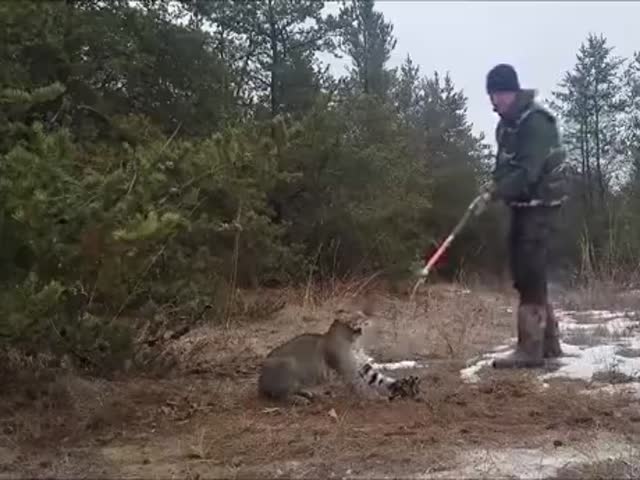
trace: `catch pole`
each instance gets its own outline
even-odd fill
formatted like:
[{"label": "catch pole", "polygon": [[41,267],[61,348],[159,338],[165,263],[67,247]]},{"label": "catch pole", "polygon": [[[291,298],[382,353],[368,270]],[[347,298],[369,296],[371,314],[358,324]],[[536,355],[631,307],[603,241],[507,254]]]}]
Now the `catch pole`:
[{"label": "catch pole", "polygon": [[410,301],[413,301],[416,292],[419,286],[426,281],[426,279],[434,265],[466,224],[474,211],[478,203],[481,199],[482,195],[478,195],[467,208],[464,214],[452,231],[436,251],[428,260],[424,267],[418,272],[419,278],[414,286],[410,297]]}]

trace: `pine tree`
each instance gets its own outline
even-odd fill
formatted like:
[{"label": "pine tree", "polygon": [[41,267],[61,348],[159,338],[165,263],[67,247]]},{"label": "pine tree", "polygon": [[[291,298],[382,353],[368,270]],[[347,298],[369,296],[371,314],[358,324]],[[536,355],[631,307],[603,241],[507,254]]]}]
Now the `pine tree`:
[{"label": "pine tree", "polygon": [[[331,38],[328,34],[328,24],[321,15],[325,2],[313,0],[259,0],[250,2],[234,1],[212,2],[196,2],[191,7],[198,16],[207,19],[213,26],[219,52],[233,67],[236,92],[244,97],[247,106],[258,102],[267,108],[271,117],[299,108],[302,89],[307,89],[311,98],[316,87],[314,75],[314,53],[332,48]],[[300,83],[296,85],[296,99],[293,106],[286,105],[287,90],[291,85],[292,80],[286,77],[292,73]]]},{"label": "pine tree", "polygon": [[621,67],[624,60],[613,55],[613,47],[608,46],[606,38],[590,34],[587,39],[581,46],[577,55],[577,62],[573,70],[566,73],[560,85],[560,89],[554,93],[555,105],[562,114],[565,125],[565,139],[568,145],[580,160],[580,167],[584,180],[585,188],[585,199],[589,208],[593,208],[594,190],[601,206],[605,200],[611,186],[612,177],[615,172],[620,143],[619,121],[624,107],[620,97],[621,87]]},{"label": "pine tree", "polygon": [[393,35],[393,26],[390,22],[386,22],[382,13],[374,10],[375,0],[352,0],[349,2],[343,1],[343,5],[338,18],[341,28],[339,39],[339,47],[351,58],[352,64],[350,74],[358,92],[384,97],[388,94],[391,85],[393,72],[385,68],[392,52],[395,48],[397,41]]}]

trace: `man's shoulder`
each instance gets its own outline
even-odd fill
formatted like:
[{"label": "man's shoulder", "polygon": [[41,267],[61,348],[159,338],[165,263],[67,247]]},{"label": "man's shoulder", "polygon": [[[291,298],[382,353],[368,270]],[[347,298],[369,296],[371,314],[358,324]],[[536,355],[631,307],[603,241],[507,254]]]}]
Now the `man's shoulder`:
[{"label": "man's shoulder", "polygon": [[556,118],[550,110],[539,104],[531,106],[527,111],[523,112],[518,123],[518,129],[520,133],[520,138],[538,137],[542,136],[551,138],[559,136],[559,131]]},{"label": "man's shoulder", "polygon": [[556,116],[545,106],[537,102],[532,102],[521,114],[518,119],[518,124],[521,126],[526,123],[533,124],[541,124],[545,125],[549,123],[555,125],[556,123]]},{"label": "man's shoulder", "polygon": [[555,144],[559,141],[560,133],[555,117],[546,109],[536,109],[530,113],[520,124],[518,130],[518,139],[519,145],[523,147],[533,142],[537,144],[541,142],[544,144]]}]

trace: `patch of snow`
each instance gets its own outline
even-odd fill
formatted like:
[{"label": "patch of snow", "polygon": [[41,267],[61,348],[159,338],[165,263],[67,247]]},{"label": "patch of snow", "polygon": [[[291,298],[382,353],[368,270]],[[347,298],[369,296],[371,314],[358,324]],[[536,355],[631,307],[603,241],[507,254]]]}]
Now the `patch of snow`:
[{"label": "patch of snow", "polygon": [[573,323],[565,322],[560,328],[562,334],[569,331],[592,331],[605,329],[608,334],[614,336],[619,335],[623,335],[629,332],[634,328],[640,326],[638,322],[633,321],[621,318],[615,318],[605,323]]},{"label": "patch of snow", "polygon": [[395,370],[402,369],[417,368],[424,367],[425,365],[416,361],[410,360],[403,360],[403,361],[383,363],[374,363],[371,365],[375,368],[383,370]]},{"label": "patch of snow", "polygon": [[374,369],[383,370],[397,370],[415,368],[421,368],[426,367],[426,364],[413,360],[403,360],[395,362],[376,362],[373,357],[367,354],[363,348],[353,348],[354,355],[359,363],[363,364],[366,363],[370,363]]},{"label": "patch of snow", "polygon": [[470,383],[477,383],[480,379],[477,373],[483,368],[490,365],[493,359],[494,358],[487,358],[489,359],[484,359],[477,362],[476,363],[461,370],[460,374],[462,379]]},{"label": "patch of snow", "polygon": [[462,450],[458,455],[460,459],[459,463],[465,466],[452,470],[427,473],[417,476],[424,479],[463,478],[482,478],[515,477],[519,479],[535,479],[553,476],[562,468],[573,463],[594,462],[610,459],[623,459],[628,457],[633,447],[627,443],[603,437],[594,440],[592,445],[586,444],[573,446],[550,447],[539,449],[517,448],[481,449]]},{"label": "patch of snow", "polygon": [[[555,371],[544,375],[540,378],[545,379],[556,377],[565,377],[569,378],[590,381],[595,373],[603,371],[611,370],[634,377],[640,373],[640,357],[632,358],[624,357],[617,354],[617,347],[614,345],[601,345],[583,348],[573,346],[570,350],[568,345],[563,345],[562,347],[567,355],[559,360],[561,367]],[[567,356],[572,354],[576,356],[569,356]]]},{"label": "patch of snow", "polygon": [[604,320],[614,318],[624,317],[632,314],[634,312],[628,311],[623,311],[601,310],[594,309],[592,310],[563,310],[559,309],[555,312],[565,314],[569,316],[569,317],[578,316],[590,317],[596,319]]},{"label": "patch of snow", "polygon": [[497,347],[491,352],[481,356],[479,360],[473,361],[465,368],[460,371],[461,379],[470,383],[476,383],[480,380],[478,373],[482,368],[490,366],[492,362],[495,358],[499,358],[509,354],[512,347],[509,345],[502,345]]},{"label": "patch of snow", "polygon": [[[627,335],[614,339],[601,336],[595,337],[602,340],[603,344],[592,346],[578,346],[561,342],[561,347],[565,355],[553,362],[560,367],[551,372],[541,372],[539,379],[543,382],[550,378],[559,377],[590,381],[595,373],[609,370],[640,379],[640,357],[626,357],[618,353],[621,346],[633,349],[640,349],[640,329],[635,329],[640,323],[629,319],[625,312],[619,312],[604,310],[576,311],[558,310],[557,315],[561,335],[566,335],[576,331],[587,335],[596,329],[605,329],[611,335]],[[514,346],[501,346],[489,353],[484,355],[460,371],[462,379],[468,382],[479,382],[479,371],[485,367],[490,366],[493,360],[508,355]],[[590,316],[589,323],[583,323],[576,320],[577,316]],[[516,339],[511,339],[514,344]]]}]

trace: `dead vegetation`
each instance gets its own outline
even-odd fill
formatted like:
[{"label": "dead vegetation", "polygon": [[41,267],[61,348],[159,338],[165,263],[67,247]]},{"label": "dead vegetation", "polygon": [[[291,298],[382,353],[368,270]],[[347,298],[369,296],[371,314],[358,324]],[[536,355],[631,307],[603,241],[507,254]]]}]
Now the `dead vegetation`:
[{"label": "dead vegetation", "polygon": [[[558,383],[543,391],[527,374],[514,378],[502,377],[472,385],[461,383],[455,369],[431,370],[424,378],[425,392],[423,402],[399,401],[391,403],[358,401],[348,397],[341,385],[332,385],[331,392],[310,407],[286,408],[256,400],[251,379],[241,382],[222,380],[214,386],[210,378],[189,377],[181,381],[163,382],[139,379],[97,388],[81,383],[57,380],[58,388],[63,388],[65,402],[53,410],[44,402],[14,410],[13,418],[23,418],[16,435],[9,435],[23,456],[31,458],[29,470],[10,470],[22,474],[52,474],[61,468],[59,459],[66,452],[75,452],[75,464],[90,459],[85,471],[99,472],[106,468],[108,474],[139,475],[150,471],[196,472],[201,475],[228,476],[231,471],[243,476],[275,474],[286,460],[300,466],[294,474],[321,475],[343,466],[358,465],[360,469],[376,468],[376,460],[384,461],[387,467],[417,466],[435,462],[443,468],[455,466],[443,460],[453,446],[506,445],[516,448],[543,437],[545,442],[577,443],[592,427],[637,433],[627,398],[620,395],[601,395],[586,401],[577,393],[578,388]],[[27,419],[40,422],[38,432]],[[57,416],[65,417],[58,423],[48,423]],[[29,433],[21,429],[30,425]],[[80,397],[82,402],[71,400]]]},{"label": "dead vegetation", "polygon": [[634,382],[639,380],[640,377],[635,377],[619,370],[616,365],[612,365],[608,368],[595,372],[592,376],[592,381],[595,382],[604,383],[614,385]]},{"label": "dead vegetation", "polygon": [[554,477],[549,478],[548,480],[579,480],[613,479],[628,480],[637,479],[640,475],[640,452],[636,449],[630,449],[630,451],[623,454],[621,458],[582,462],[564,467],[559,470]]},{"label": "dead vegetation", "polygon": [[584,285],[576,286],[570,289],[562,289],[562,304],[564,308],[577,310],[594,309],[612,309],[619,310],[636,311],[640,310],[640,289],[633,287],[625,287],[616,282],[612,281],[593,280]]},{"label": "dead vegetation", "polygon": [[621,393],[581,395],[579,382],[552,382],[543,390],[531,373],[498,372],[476,384],[462,383],[458,370],[465,360],[514,334],[513,315],[509,299],[489,291],[469,291],[461,287],[428,285],[416,307],[377,291],[375,320],[365,338],[365,348],[379,361],[422,357],[430,360],[428,369],[421,371],[423,396],[420,402],[400,399],[391,403],[352,399],[340,383],[330,384],[310,407],[285,407],[256,399],[255,380],[260,359],[272,346],[302,331],[322,331],[330,321],[333,309],[354,301],[348,294],[328,299],[323,307],[307,293],[279,292],[287,303],[270,321],[258,321],[256,313],[235,322],[229,330],[222,325],[205,325],[189,333],[170,346],[177,368],[162,378],[127,375],[107,381],[80,377],[64,369],[54,372],[35,365],[21,365],[21,377],[6,377],[0,404],[0,454],[5,466],[0,475],[70,476],[177,476],[188,477],[273,476],[277,475],[312,476],[386,474],[407,475],[420,471],[446,470],[455,467],[454,449],[469,447],[531,446],[537,442],[576,445],[593,429],[640,435],[640,422],[631,398]]}]

